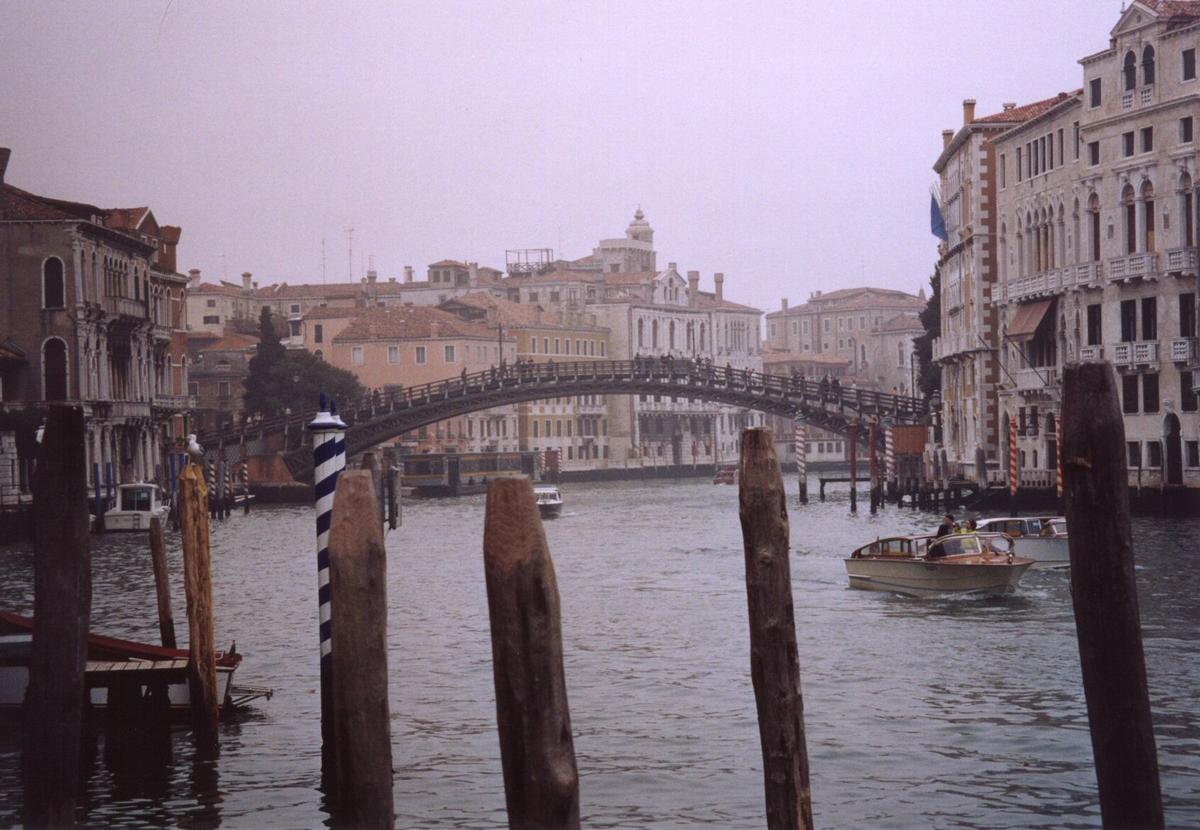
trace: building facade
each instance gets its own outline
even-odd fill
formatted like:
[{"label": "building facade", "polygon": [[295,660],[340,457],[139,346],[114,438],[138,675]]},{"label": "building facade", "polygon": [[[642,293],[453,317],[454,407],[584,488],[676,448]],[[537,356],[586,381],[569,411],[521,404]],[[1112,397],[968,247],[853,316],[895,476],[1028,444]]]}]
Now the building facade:
[{"label": "building facade", "polygon": [[[996,226],[1000,249],[1002,375],[997,394],[1002,423],[1015,422],[1021,481],[1031,484],[1052,481],[1057,462],[1062,368],[1069,363],[1104,359],[1114,364],[1119,374],[1131,484],[1200,486],[1200,421],[1195,390],[1197,358],[1197,214],[1195,121],[1200,118],[1200,92],[1195,57],[1200,45],[1200,2],[1133,2],[1121,15],[1104,50],[1082,58],[1082,90],[1056,98],[1041,114],[993,139],[998,168]],[[1000,438],[1007,458],[1007,429]]]}]

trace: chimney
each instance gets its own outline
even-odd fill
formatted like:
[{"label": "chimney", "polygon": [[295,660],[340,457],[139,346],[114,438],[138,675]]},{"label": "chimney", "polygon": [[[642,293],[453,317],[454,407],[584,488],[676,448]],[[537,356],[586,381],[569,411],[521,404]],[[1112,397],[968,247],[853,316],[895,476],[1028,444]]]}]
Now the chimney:
[{"label": "chimney", "polygon": [[963,120],[964,126],[973,123],[975,116],[975,109],[976,103],[975,99],[964,99],[963,104]]},{"label": "chimney", "polygon": [[[1015,102],[1006,102],[1002,104],[1003,111],[1006,112],[1013,110],[1017,106]],[[1065,95],[1065,93],[1060,93],[1060,95]]]},{"label": "chimney", "polygon": [[687,276],[688,285],[687,294],[689,306],[695,307],[698,302],[699,280],[699,271],[688,271]]},{"label": "chimney", "polygon": [[781,311],[786,313],[788,309],[788,300],[785,296],[785,298],[781,298]]},{"label": "chimney", "polygon": [[675,262],[669,262],[668,265],[668,271],[676,271],[677,269],[677,263]]},{"label": "chimney", "polygon": [[407,264],[404,268],[404,283],[413,283],[413,267]]},{"label": "chimney", "polygon": [[947,129],[942,131],[943,145],[944,150],[950,145],[953,139],[954,135],[954,130]]},{"label": "chimney", "polygon": [[244,272],[241,274],[243,291],[248,291],[252,290],[252,274],[249,272]]},{"label": "chimney", "polygon": [[715,296],[715,300],[719,303],[723,301],[723,289],[724,275],[721,271],[714,274]]},{"label": "chimney", "polygon": [[3,185],[4,181],[5,173],[11,154],[11,149],[6,147],[0,147],[0,185]]},{"label": "chimney", "polygon": [[469,286],[475,286],[478,284],[478,266],[477,262],[468,262],[469,282]]},{"label": "chimney", "polygon": [[396,283],[397,281],[395,277],[389,277],[388,283]]},{"label": "chimney", "polygon": [[188,271],[189,281],[189,286],[195,286],[199,284],[201,279],[201,270],[193,268]]},{"label": "chimney", "polygon": [[377,272],[374,270],[368,270],[367,275],[367,281],[373,285],[377,280]]}]

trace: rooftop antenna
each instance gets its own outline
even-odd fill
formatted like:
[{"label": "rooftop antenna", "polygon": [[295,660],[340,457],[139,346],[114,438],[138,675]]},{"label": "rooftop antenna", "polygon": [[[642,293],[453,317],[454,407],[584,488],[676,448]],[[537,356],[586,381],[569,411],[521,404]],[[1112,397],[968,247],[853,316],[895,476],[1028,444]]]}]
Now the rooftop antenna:
[{"label": "rooftop antenna", "polygon": [[354,230],[352,227],[346,229],[345,234],[346,232],[348,243],[348,280],[353,282],[353,238]]},{"label": "rooftop antenna", "polygon": [[326,239],[322,237],[321,243],[322,257],[321,255],[322,278],[322,284],[326,283]]},{"label": "rooftop antenna", "polygon": [[227,281],[227,271],[226,254],[222,252],[222,277],[223,281]]},{"label": "rooftop antenna", "polygon": [[368,272],[376,270],[375,269],[374,253],[370,253],[368,256],[368,264],[367,268]]}]

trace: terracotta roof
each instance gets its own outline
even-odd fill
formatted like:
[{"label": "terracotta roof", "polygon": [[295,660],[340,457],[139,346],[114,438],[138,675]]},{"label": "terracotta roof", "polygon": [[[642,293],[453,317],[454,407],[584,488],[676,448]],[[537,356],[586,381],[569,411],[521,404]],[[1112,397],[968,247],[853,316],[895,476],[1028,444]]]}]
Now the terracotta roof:
[{"label": "terracotta roof", "polygon": [[107,210],[106,225],[111,228],[132,232],[137,230],[149,211],[147,206],[131,208],[117,208]]},{"label": "terracotta roof", "polygon": [[244,295],[243,290],[239,287],[229,283],[223,282],[219,284],[209,283],[201,283],[191,288],[188,293],[192,296],[210,294],[239,297]]},{"label": "terracotta roof", "polygon": [[304,320],[333,319],[349,318],[359,316],[363,311],[363,309],[355,306],[332,306],[322,305],[310,309],[302,315]]},{"label": "terracotta roof", "polygon": [[552,272],[543,274],[513,275],[505,279],[502,284],[510,284],[516,283],[522,285],[553,283],[580,282],[589,282],[596,283],[604,281],[606,277],[616,276],[618,275],[606,275],[593,271],[579,271],[557,270]]},{"label": "terracotta roof", "polygon": [[909,314],[901,314],[893,317],[887,320],[882,323],[879,330],[884,332],[897,331],[923,330],[923,325],[917,315]]},{"label": "terracotta roof", "polygon": [[446,259],[432,263],[427,267],[457,267],[466,269],[470,266],[465,262],[448,259]]},{"label": "terracotta roof", "polygon": [[41,197],[4,183],[0,188],[0,220],[78,220],[89,221],[93,215],[103,215],[105,212],[95,206]]},{"label": "terracotta roof", "polygon": [[489,293],[476,291],[448,299],[437,307],[444,309],[450,309],[457,305],[486,313],[488,309],[493,309],[500,321],[507,325],[526,325],[534,323],[537,313],[537,306],[518,303],[499,298]]},{"label": "terracotta roof", "polygon": [[362,285],[358,283],[304,284],[292,285],[284,281],[283,283],[261,287],[254,291],[255,295],[261,299],[288,299],[310,297],[357,297],[362,291]]},{"label": "terracotta roof", "polygon": [[1141,0],[1142,4],[1149,8],[1161,17],[1176,18],[1200,18],[1200,3],[1195,0]]},{"label": "terracotta roof", "polygon": [[1071,93],[1060,92],[1053,97],[1009,109],[976,119],[971,123],[982,124],[996,124],[1019,123],[1038,117],[1057,104],[1067,100],[1077,94],[1082,94],[1082,89]]},{"label": "terracotta roof", "polygon": [[650,283],[661,274],[667,272],[636,272],[599,274],[600,278],[605,285],[638,285]]},{"label": "terracotta roof", "polygon": [[785,311],[779,310],[767,314],[768,319],[795,314],[834,313],[875,308],[910,309],[916,311],[924,308],[926,303],[918,297],[899,290],[870,287],[861,287],[831,291],[811,298],[803,304],[791,307]]},{"label": "terracotta roof", "polygon": [[334,342],[357,342],[373,340],[418,339],[430,338],[463,337],[494,339],[494,330],[482,324],[467,321],[451,313],[435,308],[416,306],[405,306],[400,308],[371,309],[364,312],[356,318],[334,338]]},{"label": "terracotta roof", "polygon": [[259,338],[234,332],[228,332],[223,336],[214,342],[202,346],[205,351],[244,351],[257,346],[259,342]]},{"label": "terracotta roof", "polygon": [[742,311],[762,313],[760,309],[723,299],[719,304],[716,300],[715,293],[700,291],[698,294],[698,308],[717,309],[733,311]]}]

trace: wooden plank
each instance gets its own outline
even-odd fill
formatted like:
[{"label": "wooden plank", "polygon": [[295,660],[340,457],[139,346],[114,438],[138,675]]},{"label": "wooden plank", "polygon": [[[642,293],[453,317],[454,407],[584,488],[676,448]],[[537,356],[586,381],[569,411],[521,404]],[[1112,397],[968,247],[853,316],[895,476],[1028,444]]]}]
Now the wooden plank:
[{"label": "wooden plank", "polygon": [[352,827],[392,828],[394,819],[392,764],[387,669],[387,633],[386,554],[372,469],[341,472],[336,486],[329,546],[333,653],[337,655],[337,670],[333,676],[334,730],[336,742],[337,786],[336,813],[341,821]]},{"label": "wooden plank", "polygon": [[1124,422],[1118,401],[1116,376],[1109,363],[1070,365],[1064,371],[1063,416],[1064,489],[1071,565],[1071,585],[1083,680],[1096,769],[1102,820],[1105,828],[1163,828],[1164,817],[1140,623],[1129,507]]},{"label": "wooden plank", "polygon": [[193,724],[197,737],[197,751],[204,755],[215,755],[217,751],[218,706],[215,661],[215,639],[213,621],[208,496],[203,472],[198,464],[188,464],[180,475],[179,484],[181,535],[184,559],[185,590],[189,633],[189,685]]},{"label": "wooden plank", "polygon": [[811,830],[813,824],[809,775],[789,560],[789,528],[783,479],[773,447],[773,433],[767,428],[754,428],[742,432],[739,478],[739,512],[743,536],[750,632],[752,682],[755,690],[763,759],[767,825],[770,830]]},{"label": "wooden plank", "polygon": [[512,830],[577,829],[580,823],[577,772],[563,666],[560,607],[555,573],[529,477],[494,479],[488,483],[483,548],[491,633],[498,728],[509,825]]},{"label": "wooden plank", "polygon": [[85,698],[85,669],[92,586],[91,582],[84,414],[79,406],[51,406],[46,420],[34,480],[34,616],[26,707],[27,732],[23,750],[25,822],[31,826],[73,826],[76,803],[81,793],[80,758]]}]

